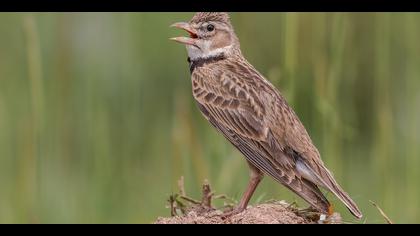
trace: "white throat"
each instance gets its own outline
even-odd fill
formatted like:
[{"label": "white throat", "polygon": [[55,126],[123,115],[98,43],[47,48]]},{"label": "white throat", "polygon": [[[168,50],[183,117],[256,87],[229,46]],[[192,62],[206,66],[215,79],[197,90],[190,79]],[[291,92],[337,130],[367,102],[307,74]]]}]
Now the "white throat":
[{"label": "white throat", "polygon": [[191,45],[187,45],[187,47],[188,57],[193,61],[199,59],[205,59],[222,55],[222,54],[230,52],[232,45],[231,45],[224,47],[211,50],[209,50],[209,45],[204,45],[204,47],[200,48],[200,49],[196,47]]}]

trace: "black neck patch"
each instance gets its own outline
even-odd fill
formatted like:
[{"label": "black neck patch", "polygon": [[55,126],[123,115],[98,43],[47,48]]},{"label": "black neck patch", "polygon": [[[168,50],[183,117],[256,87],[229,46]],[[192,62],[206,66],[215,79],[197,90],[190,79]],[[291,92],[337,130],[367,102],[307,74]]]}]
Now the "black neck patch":
[{"label": "black neck patch", "polygon": [[204,65],[209,63],[213,63],[218,61],[226,59],[225,55],[223,53],[212,57],[204,58],[198,58],[194,60],[191,60],[188,56],[187,60],[189,64],[190,73],[191,73],[196,69],[194,68],[200,67]]}]

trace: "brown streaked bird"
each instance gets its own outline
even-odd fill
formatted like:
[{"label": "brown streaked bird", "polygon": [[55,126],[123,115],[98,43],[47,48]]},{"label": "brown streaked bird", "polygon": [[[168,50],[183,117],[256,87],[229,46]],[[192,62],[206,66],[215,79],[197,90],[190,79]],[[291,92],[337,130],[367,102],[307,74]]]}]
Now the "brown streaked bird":
[{"label": "brown streaked bird", "polygon": [[230,214],[234,214],[243,211],[246,207],[257,186],[263,178],[264,174],[268,175],[300,196],[321,213],[331,214],[331,205],[318,187],[328,189],[341,200],[355,217],[361,218],[362,214],[355,203],[336,181],[331,173],[325,166],[318,151],[300,120],[277,89],[256,70],[244,57],[241,52],[239,41],[234,31],[227,13],[209,12],[199,12],[187,23],[176,23],[171,25],[189,32],[189,37],[177,37],[171,39],[186,45],[192,82],[192,92],[200,110],[207,120],[219,131],[246,157],[250,170],[250,178],[248,186],[238,205]]}]

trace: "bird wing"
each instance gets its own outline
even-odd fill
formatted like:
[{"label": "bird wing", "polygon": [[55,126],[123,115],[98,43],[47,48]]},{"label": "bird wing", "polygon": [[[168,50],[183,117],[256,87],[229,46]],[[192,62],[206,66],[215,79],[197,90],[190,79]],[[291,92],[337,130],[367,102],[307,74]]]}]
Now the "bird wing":
[{"label": "bird wing", "polygon": [[253,86],[249,83],[244,83],[244,78],[238,77],[238,73],[233,73],[228,70],[223,70],[220,74],[208,73],[202,74],[196,71],[193,76],[193,93],[201,111],[210,122],[216,128],[245,156],[248,161],[259,169],[287,187],[296,193],[322,212],[325,212],[328,208],[328,202],[322,194],[316,185],[302,178],[296,170],[296,156],[286,151],[279,143],[270,126],[271,121],[266,118],[270,118],[264,102],[270,103],[270,101],[261,101],[257,91],[257,87]]},{"label": "bird wing", "polygon": [[276,140],[281,140],[283,145],[283,150],[290,156],[296,156],[295,161],[298,173],[305,179],[316,185],[324,187],[333,193],[344,203],[354,216],[361,218],[362,214],[356,204],[335,180],[332,174],[325,166],[316,147],[314,145],[309,135],[298,117],[278,91],[271,84],[267,84],[266,89],[271,90],[270,94],[275,94],[273,101],[273,110],[271,120],[268,124]]}]

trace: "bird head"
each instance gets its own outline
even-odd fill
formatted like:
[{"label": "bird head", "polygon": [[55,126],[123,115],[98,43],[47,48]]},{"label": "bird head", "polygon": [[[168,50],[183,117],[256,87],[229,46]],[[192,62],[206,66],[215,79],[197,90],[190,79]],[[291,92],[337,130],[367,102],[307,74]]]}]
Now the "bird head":
[{"label": "bird head", "polygon": [[208,58],[221,55],[228,56],[233,53],[237,49],[239,49],[239,42],[231,24],[229,16],[227,13],[219,12],[197,12],[190,22],[180,22],[172,24],[171,26],[185,30],[189,33],[189,37],[176,37],[170,39],[186,45],[189,56],[191,60],[202,58]]}]

